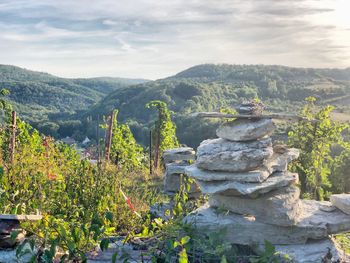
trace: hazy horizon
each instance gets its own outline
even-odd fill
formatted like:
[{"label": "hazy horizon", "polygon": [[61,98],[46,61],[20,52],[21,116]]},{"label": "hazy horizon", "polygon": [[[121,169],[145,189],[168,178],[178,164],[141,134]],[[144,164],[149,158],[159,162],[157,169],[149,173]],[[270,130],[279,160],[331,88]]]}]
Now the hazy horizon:
[{"label": "hazy horizon", "polygon": [[151,0],[133,1],[135,2],[104,0],[92,4],[87,1],[21,0],[2,0],[0,4],[0,64],[9,64],[62,77],[115,77],[157,79],[173,75],[194,65],[210,63],[219,64],[258,64],[313,68],[348,68],[350,64],[350,20],[347,13],[350,8],[349,0],[296,0],[292,1],[254,0],[241,1],[235,0],[212,1],[214,0],[190,1],[179,0],[168,2],[162,2]]}]

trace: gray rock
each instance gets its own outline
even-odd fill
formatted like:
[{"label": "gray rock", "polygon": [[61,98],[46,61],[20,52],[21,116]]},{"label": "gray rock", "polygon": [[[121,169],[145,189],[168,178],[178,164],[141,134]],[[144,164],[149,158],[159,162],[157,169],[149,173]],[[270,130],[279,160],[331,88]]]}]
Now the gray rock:
[{"label": "gray rock", "polygon": [[[164,190],[167,192],[178,192],[183,181],[182,180],[183,176],[179,174],[170,174],[166,173],[164,180]],[[189,193],[195,193],[200,192],[200,190],[198,186],[194,180],[190,187]]]},{"label": "gray rock", "polygon": [[350,216],[349,216],[338,209],[329,212],[324,209],[331,206],[331,203],[326,201],[305,200],[301,200],[302,204],[302,213],[299,219],[298,225],[310,225],[325,229],[328,234],[336,234],[344,232],[350,231]]},{"label": "gray rock", "polygon": [[333,194],[335,195],[331,195],[330,200],[333,205],[341,210],[345,213],[349,215],[350,215],[350,194]]},{"label": "gray rock", "polygon": [[25,215],[7,214],[0,214],[0,220],[10,220],[27,221],[37,221],[42,219],[42,215]]},{"label": "gray rock", "polygon": [[170,163],[166,164],[166,174],[184,174],[185,172],[185,168],[190,165],[189,164],[185,162],[180,162],[182,163]]},{"label": "gray rock", "polygon": [[275,126],[271,119],[237,119],[237,120],[226,122],[219,127],[216,131],[216,135],[220,138],[226,139],[232,141],[247,141],[256,140],[263,137],[267,135],[271,135],[275,130]]},{"label": "gray rock", "polygon": [[262,194],[268,193],[269,192],[298,182],[298,175],[293,173],[285,172],[277,172],[271,176],[265,181],[261,183],[242,183],[234,181],[215,181],[207,182],[209,181],[196,180],[202,192],[206,194],[218,194],[232,196],[248,196],[252,198],[255,198]]},{"label": "gray rock", "polygon": [[345,255],[344,250],[343,252],[332,238],[328,238],[326,239],[309,241],[305,244],[299,245],[279,245],[275,246],[276,252],[282,256],[287,254],[292,261],[293,259],[293,263],[318,263],[323,262],[322,259],[325,258],[329,251],[333,255],[329,262],[350,262],[349,257]]},{"label": "gray rock", "polygon": [[0,219],[0,235],[7,235],[11,234],[12,231],[20,229],[20,222],[17,220],[8,220]]},{"label": "gray rock", "polygon": [[185,222],[193,225],[199,234],[203,234],[216,233],[221,236],[222,240],[235,244],[248,245],[264,244],[265,240],[267,240],[274,245],[279,244],[305,244],[308,238],[315,239],[320,239],[327,236],[327,232],[325,228],[309,225],[283,226],[279,226],[263,223],[258,221],[252,216],[247,216],[230,213],[219,213],[216,209],[212,208],[207,205],[204,205],[184,218]]},{"label": "gray rock", "polygon": [[265,138],[261,140],[249,142],[233,142],[219,138],[219,139],[206,140],[201,143],[197,150],[197,159],[196,164],[198,168],[209,170],[239,172],[253,170],[261,166],[266,159],[272,156],[273,152],[271,140],[270,138]]},{"label": "gray rock", "polygon": [[289,149],[283,153],[274,153],[270,158],[265,161],[263,165],[256,170],[245,172],[231,172],[215,171],[203,170],[196,167],[196,165],[193,165],[185,167],[185,173],[191,177],[197,180],[208,181],[229,181],[246,182],[253,183],[262,182],[266,180],[268,176],[275,172],[281,172],[286,171],[289,162],[299,157],[299,151],[296,149]]},{"label": "gray rock", "polygon": [[332,212],[325,212],[320,209],[324,206],[329,206],[330,202],[322,202],[311,200],[300,200],[302,207],[302,212],[296,225],[288,226],[280,226],[268,224],[261,222],[252,216],[247,216],[231,213],[224,212],[211,207],[207,204],[196,210],[187,216],[184,220],[187,223],[193,224],[196,229],[204,234],[213,233],[219,233],[226,242],[245,245],[264,244],[265,239],[275,245],[296,244],[304,244],[308,240],[323,239],[328,237],[329,235],[348,231],[350,230],[350,217],[339,210],[338,209]]},{"label": "gray rock", "polygon": [[28,243],[24,246],[23,250],[26,250],[31,251],[18,259],[17,260],[16,253],[16,249],[6,250],[0,250],[0,262],[3,263],[25,263],[30,262],[31,257],[36,253],[37,253],[37,251],[36,247],[34,251],[32,251],[29,244]]},{"label": "gray rock", "polygon": [[190,147],[179,147],[181,148],[177,148],[166,150],[163,153],[163,159],[165,163],[173,162],[177,161],[188,160],[195,160],[195,151]]},{"label": "gray rock", "polygon": [[263,195],[256,199],[218,195],[213,195],[209,196],[209,206],[225,209],[235,213],[254,216],[259,221],[269,224],[285,226],[295,225],[301,212],[301,206],[299,201],[300,191],[297,186],[289,186],[276,191],[272,191],[265,195]]},{"label": "gray rock", "polygon": [[13,248],[17,245],[24,240],[25,236],[26,235],[22,232],[17,235],[16,239],[12,239],[11,236],[12,235],[0,235],[0,249],[6,249]]}]

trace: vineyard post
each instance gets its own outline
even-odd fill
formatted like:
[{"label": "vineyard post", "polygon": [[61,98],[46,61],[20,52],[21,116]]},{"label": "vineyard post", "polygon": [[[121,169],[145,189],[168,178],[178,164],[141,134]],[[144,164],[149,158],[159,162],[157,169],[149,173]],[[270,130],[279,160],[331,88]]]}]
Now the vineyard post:
[{"label": "vineyard post", "polygon": [[150,171],[150,175],[151,177],[153,173],[152,168],[152,130],[150,130],[149,135],[149,163]]},{"label": "vineyard post", "polygon": [[161,119],[161,113],[159,108],[158,111],[158,122],[156,126],[156,136],[154,160],[154,167],[156,171],[158,170],[160,157],[160,139]]},{"label": "vineyard post", "polygon": [[12,132],[10,146],[10,164],[12,164],[14,159],[15,148],[16,136],[16,112],[14,111],[12,111],[12,127],[11,125]]},{"label": "vineyard post", "polygon": [[115,112],[113,111],[112,111],[109,122],[108,126],[108,130],[106,136],[106,161],[109,162],[110,158],[111,145],[112,141],[114,120],[115,116]]},{"label": "vineyard post", "polygon": [[100,140],[99,136],[100,138],[99,133],[99,115],[97,115],[97,124],[96,129],[97,145],[97,156],[98,160],[97,161],[99,166],[100,162]]}]

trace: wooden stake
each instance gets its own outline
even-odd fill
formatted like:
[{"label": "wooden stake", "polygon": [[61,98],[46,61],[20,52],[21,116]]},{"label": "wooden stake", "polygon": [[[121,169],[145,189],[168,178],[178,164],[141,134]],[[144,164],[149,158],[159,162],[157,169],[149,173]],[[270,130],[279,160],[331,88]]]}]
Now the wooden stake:
[{"label": "wooden stake", "polygon": [[150,130],[149,135],[149,163],[150,175],[151,177],[153,173],[152,160],[152,130]]},{"label": "wooden stake", "polygon": [[12,111],[12,132],[10,146],[10,162],[12,165],[14,158],[15,151],[16,135],[16,112],[14,111]]},{"label": "wooden stake", "polygon": [[110,116],[108,127],[108,130],[106,136],[106,161],[109,162],[110,160],[110,155],[111,147],[113,132],[113,128],[115,116],[115,112],[113,110]]}]

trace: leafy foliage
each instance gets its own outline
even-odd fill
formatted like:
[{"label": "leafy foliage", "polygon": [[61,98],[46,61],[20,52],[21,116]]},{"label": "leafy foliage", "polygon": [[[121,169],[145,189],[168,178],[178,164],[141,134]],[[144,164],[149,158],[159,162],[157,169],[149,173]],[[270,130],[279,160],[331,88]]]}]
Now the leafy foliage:
[{"label": "leafy foliage", "polygon": [[148,108],[156,108],[158,115],[158,117],[153,127],[152,132],[152,138],[153,146],[152,148],[154,152],[153,154],[154,158],[154,166],[158,169],[159,160],[162,155],[164,150],[172,148],[179,146],[179,143],[176,136],[176,127],[173,123],[170,116],[170,111],[169,111],[166,103],[161,101],[151,101],[145,105]]},{"label": "leafy foliage", "polygon": [[118,111],[115,111],[115,118],[113,122],[112,136],[111,153],[111,160],[114,160],[114,163],[119,165],[130,171],[134,170],[141,169],[144,163],[145,157],[143,152],[143,148],[139,145],[137,143],[128,125],[119,123],[117,119]]},{"label": "leafy foliage", "polygon": [[330,120],[330,113],[334,108],[330,106],[327,106],[315,113],[315,98],[311,97],[306,99],[307,103],[301,112],[301,116],[306,117],[308,120],[299,122],[289,133],[289,142],[290,146],[300,149],[301,153],[298,161],[294,163],[294,169],[299,175],[301,183],[301,188],[304,196],[314,199],[322,200],[330,194],[326,192],[331,188],[330,178],[331,168],[334,164],[335,159],[331,155],[331,147],[335,144],[343,144],[342,133],[347,127],[347,125]]}]

